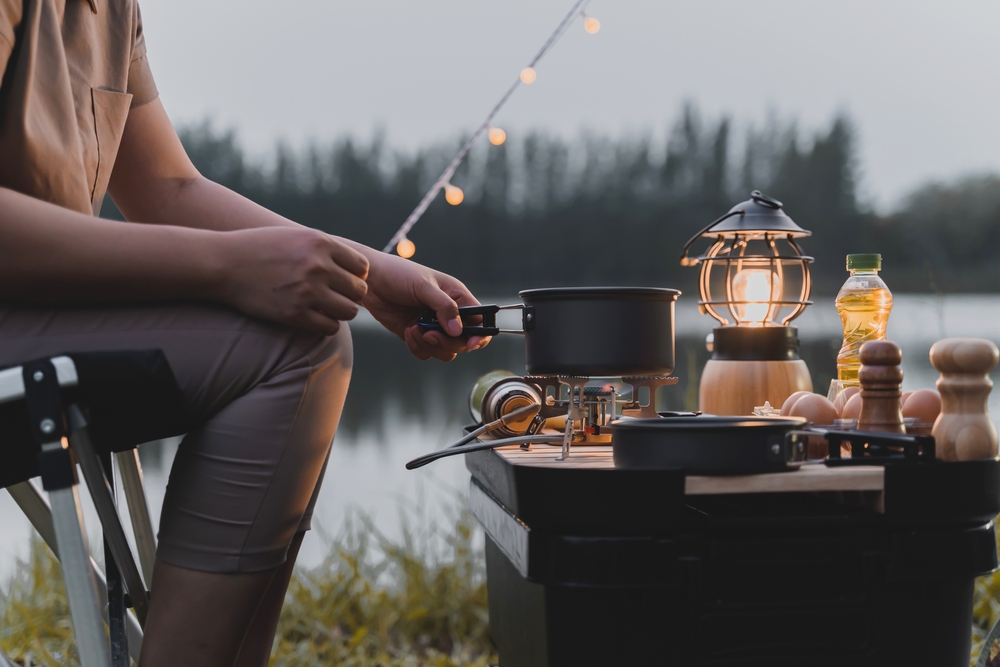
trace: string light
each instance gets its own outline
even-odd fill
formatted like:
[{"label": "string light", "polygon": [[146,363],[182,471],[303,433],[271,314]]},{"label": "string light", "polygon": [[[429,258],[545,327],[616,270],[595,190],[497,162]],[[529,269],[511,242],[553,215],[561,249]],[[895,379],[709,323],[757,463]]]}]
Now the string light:
[{"label": "string light", "polygon": [[404,238],[400,240],[396,246],[396,251],[399,256],[405,259],[408,259],[414,255],[415,251],[415,244],[409,239],[404,237]]},{"label": "string light", "polygon": [[448,203],[454,206],[461,204],[464,199],[464,193],[459,187],[455,186],[450,183],[446,183],[444,187],[445,191],[445,198]]},{"label": "string light", "polygon": [[458,205],[464,200],[464,193],[448,181],[481,134],[487,132],[492,144],[501,145],[506,139],[506,133],[499,128],[492,128],[490,123],[520,85],[535,82],[537,75],[534,67],[567,30],[572,21],[578,16],[583,16],[586,30],[592,33],[599,29],[600,23],[582,12],[590,0],[575,0],[574,4],[528,65],[521,72],[518,79],[509,88],[489,113],[484,121],[469,138],[386,245],[382,251],[387,253],[394,249],[402,256],[401,250],[409,251],[411,257],[416,248],[407,237],[408,233],[426,211],[441,189],[445,189],[445,197],[449,204]]},{"label": "string light", "polygon": [[491,144],[495,146],[501,146],[506,140],[506,133],[503,129],[496,127],[490,127],[488,133],[488,137]]},{"label": "string light", "polygon": [[601,25],[599,20],[593,17],[583,13],[584,21],[584,28],[588,34],[596,34],[600,29]]}]

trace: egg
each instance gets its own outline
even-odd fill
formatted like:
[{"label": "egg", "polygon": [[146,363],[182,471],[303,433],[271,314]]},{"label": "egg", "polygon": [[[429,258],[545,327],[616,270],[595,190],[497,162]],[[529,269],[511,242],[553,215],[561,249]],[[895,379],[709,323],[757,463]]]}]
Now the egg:
[{"label": "egg", "polygon": [[848,418],[843,413],[844,407],[849,399],[860,392],[860,388],[856,386],[852,386],[844,389],[837,397],[834,403],[834,406],[841,418]]},{"label": "egg", "polygon": [[805,395],[811,394],[813,392],[803,391],[796,391],[786,399],[782,405],[780,412],[780,416],[788,416],[795,402],[800,398]]},{"label": "egg", "polygon": [[832,402],[820,394],[808,393],[797,399],[789,412],[789,416],[801,417],[814,424],[821,425],[830,425],[837,417],[837,413]]},{"label": "egg", "polygon": [[840,414],[840,419],[858,419],[860,415],[862,404],[861,393],[855,392],[845,403]]},{"label": "egg", "polygon": [[932,424],[940,413],[942,407],[941,396],[937,391],[929,389],[922,389],[911,394],[902,405],[903,418],[918,418],[922,424]]},{"label": "egg", "polygon": [[903,392],[901,395],[900,404],[901,402],[901,407],[906,404],[907,399],[915,392],[909,391],[907,392]]}]

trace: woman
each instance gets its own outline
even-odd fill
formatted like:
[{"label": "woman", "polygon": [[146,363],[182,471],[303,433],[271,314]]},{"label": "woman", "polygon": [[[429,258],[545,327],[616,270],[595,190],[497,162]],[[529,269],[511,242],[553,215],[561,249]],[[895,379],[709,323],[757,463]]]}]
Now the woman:
[{"label": "woman", "polygon": [[[478,303],[461,282],[431,269],[295,224],[200,176],[186,155],[159,100],[146,57],[141,20],[135,0],[0,0],[0,307],[0,366],[69,351],[162,348],[184,393],[189,430],[173,466],[163,507],[150,609],[141,658],[142,666],[266,666],[286,586],[311,513],[348,385],[352,354],[347,322],[364,306],[420,358],[449,360],[489,341],[462,338],[457,306]],[[435,310],[448,333],[422,333],[414,324],[425,306]],[[131,225],[96,218],[107,191]]]}]

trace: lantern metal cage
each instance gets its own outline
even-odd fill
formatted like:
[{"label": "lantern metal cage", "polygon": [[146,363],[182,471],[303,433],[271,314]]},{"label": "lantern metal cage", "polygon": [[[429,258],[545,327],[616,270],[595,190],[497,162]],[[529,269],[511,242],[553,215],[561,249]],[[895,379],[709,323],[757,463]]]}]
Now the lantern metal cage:
[{"label": "lantern metal cage", "polygon": [[[700,231],[687,242],[680,260],[683,266],[701,265],[699,309],[717,320],[722,326],[757,327],[784,327],[801,314],[810,301],[811,283],[810,265],[812,257],[804,255],[797,240],[812,234],[800,227],[782,210],[782,203],[755,190],[748,201],[736,205],[727,213]],[[691,247],[699,238],[714,239],[703,255],[692,257],[688,254]],[[723,271],[713,272],[717,266]],[[797,283],[797,291],[790,288]]]}]

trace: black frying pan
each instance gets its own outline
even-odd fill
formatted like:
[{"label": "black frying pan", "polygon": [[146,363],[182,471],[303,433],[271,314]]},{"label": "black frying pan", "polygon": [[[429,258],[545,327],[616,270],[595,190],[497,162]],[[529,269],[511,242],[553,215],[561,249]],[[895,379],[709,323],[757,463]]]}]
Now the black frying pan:
[{"label": "black frying pan", "polygon": [[[805,419],[790,417],[729,417],[704,415],[693,417],[621,420],[611,423],[615,468],[677,469],[692,473],[713,474],[749,474],[793,470],[805,462],[810,437],[825,437],[830,444],[831,464],[872,463],[887,459],[867,456],[875,452],[914,458],[934,458],[934,441],[933,437],[862,431],[836,431],[817,428],[807,428]],[[853,454],[851,459],[839,459],[841,441],[851,442]]]}]

